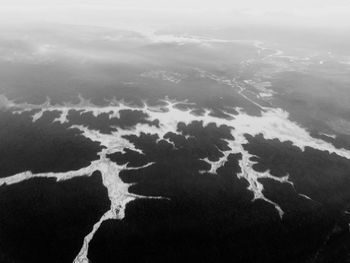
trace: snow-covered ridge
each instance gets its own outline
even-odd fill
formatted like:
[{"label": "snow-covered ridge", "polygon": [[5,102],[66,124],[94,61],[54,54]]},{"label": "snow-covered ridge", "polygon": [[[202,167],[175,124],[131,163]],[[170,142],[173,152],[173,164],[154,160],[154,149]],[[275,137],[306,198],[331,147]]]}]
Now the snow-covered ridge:
[{"label": "snow-covered ridge", "polygon": [[[245,134],[253,136],[261,134],[267,139],[277,139],[282,142],[290,141],[294,145],[302,150],[308,147],[318,150],[336,154],[350,160],[350,151],[345,149],[337,149],[331,144],[322,140],[311,137],[308,131],[296,123],[289,120],[289,113],[277,108],[262,108],[261,116],[252,116],[247,114],[241,109],[235,109],[238,114],[225,113],[230,118],[221,118],[210,115],[210,110],[205,110],[202,115],[195,114],[189,103],[174,101],[167,99],[160,105],[156,107],[145,104],[141,106],[130,105],[122,101],[112,100],[105,106],[98,106],[80,97],[80,103],[74,104],[53,105],[48,101],[41,105],[36,105],[24,103],[16,103],[0,95],[0,108],[6,109],[18,114],[35,110],[32,116],[33,122],[39,120],[45,112],[55,111],[59,113],[59,117],[54,120],[56,122],[69,124],[68,117],[70,111],[75,110],[81,113],[91,112],[95,118],[102,114],[108,114],[109,118],[118,118],[121,110],[138,110],[145,114],[148,121],[159,121],[159,126],[152,126],[147,123],[138,123],[134,127],[126,129],[121,128],[108,134],[82,126],[72,125],[71,128],[79,129],[85,137],[106,147],[99,152],[100,159],[92,162],[89,166],[78,170],[61,173],[48,173],[34,174],[28,171],[0,179],[0,185],[18,183],[22,181],[37,177],[54,177],[57,181],[68,180],[74,177],[91,175],[95,171],[100,171],[104,185],[107,189],[111,205],[110,210],[105,213],[93,227],[91,232],[85,237],[82,247],[74,262],[79,263],[88,262],[87,254],[90,241],[104,220],[111,219],[124,219],[126,204],[138,198],[165,198],[163,197],[146,197],[129,193],[128,189],[130,185],[123,182],[118,175],[122,170],[139,169],[145,169],[154,163],[149,163],[141,167],[129,167],[125,165],[119,165],[111,161],[107,156],[112,153],[123,153],[126,148],[143,154],[141,150],[124,137],[128,135],[134,135],[138,136],[142,133],[155,134],[161,141],[168,132],[182,135],[177,128],[179,123],[183,122],[187,125],[195,121],[202,121],[204,127],[213,122],[218,126],[225,125],[232,128],[231,133],[234,139],[226,141],[229,147],[229,151],[223,151],[223,156],[219,161],[213,162],[206,158],[201,160],[211,164],[211,169],[207,172],[215,174],[226,162],[230,154],[241,153],[242,158],[239,162],[241,171],[237,176],[248,182],[248,190],[253,193],[253,200],[261,199],[273,205],[282,218],[283,210],[278,204],[265,197],[263,192],[264,188],[258,179],[269,178],[281,183],[287,183],[293,185],[288,176],[278,178],[271,175],[269,171],[261,172],[254,171],[253,166],[256,162],[252,160],[253,156],[242,146],[248,143]],[[177,106],[187,104],[186,110]],[[170,139],[166,139],[169,143],[173,143]]]}]

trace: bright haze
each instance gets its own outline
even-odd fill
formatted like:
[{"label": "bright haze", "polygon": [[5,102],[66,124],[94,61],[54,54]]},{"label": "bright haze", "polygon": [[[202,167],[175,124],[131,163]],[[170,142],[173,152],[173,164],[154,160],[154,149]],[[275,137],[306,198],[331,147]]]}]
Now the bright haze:
[{"label": "bright haze", "polygon": [[218,0],[214,1],[204,0],[180,0],[176,1],[148,0],[113,1],[109,0],[54,0],[50,1],[38,0],[29,1],[25,0],[0,0],[0,21],[4,23],[11,22],[48,22],[117,27],[155,27],[159,28],[173,26],[232,26],[242,23],[252,24],[293,25],[313,27],[328,27],[347,28],[350,24],[350,2],[346,0],[296,0],[292,1],[288,0],[247,0],[243,1],[229,0]]}]

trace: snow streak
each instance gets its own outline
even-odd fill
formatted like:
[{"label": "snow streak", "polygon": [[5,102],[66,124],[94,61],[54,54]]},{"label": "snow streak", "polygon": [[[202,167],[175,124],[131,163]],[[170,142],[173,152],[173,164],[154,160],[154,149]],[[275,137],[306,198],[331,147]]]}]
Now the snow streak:
[{"label": "snow streak", "polygon": [[[289,120],[287,112],[277,108],[261,108],[261,116],[252,116],[245,113],[242,109],[236,108],[237,114],[225,113],[229,118],[221,118],[212,116],[210,110],[205,110],[203,114],[197,114],[189,103],[166,99],[157,107],[148,106],[145,102],[143,106],[134,106],[121,101],[113,100],[106,106],[98,106],[80,97],[80,103],[74,104],[52,105],[49,100],[41,105],[36,105],[24,103],[16,103],[0,95],[0,109],[4,108],[18,114],[25,112],[32,112],[32,122],[39,120],[45,112],[58,112],[59,116],[54,121],[62,124],[69,123],[69,113],[73,110],[83,113],[91,113],[96,117],[102,114],[107,114],[110,119],[120,117],[120,110],[136,110],[144,113],[148,121],[159,121],[158,127],[147,123],[139,123],[128,129],[117,128],[108,134],[79,125],[73,125],[69,128],[79,129],[84,137],[99,143],[104,147],[99,154],[99,159],[93,162],[88,166],[79,170],[60,173],[42,173],[34,174],[29,171],[24,172],[0,179],[0,186],[18,183],[32,178],[41,177],[56,178],[57,182],[81,176],[89,176],[97,170],[101,173],[104,187],[106,187],[111,204],[110,208],[92,228],[91,232],[84,238],[81,250],[75,258],[74,263],[88,263],[87,255],[90,242],[103,221],[110,219],[120,220],[124,218],[126,205],[133,200],[140,198],[153,198],[158,199],[167,197],[158,197],[140,196],[128,192],[130,184],[124,183],[119,176],[121,171],[134,169],[145,169],[154,163],[149,163],[141,167],[130,167],[126,165],[119,165],[109,159],[108,155],[114,153],[123,153],[126,148],[144,154],[135,145],[124,137],[128,135],[140,136],[142,133],[158,135],[159,140],[164,139],[173,144],[170,138],[165,139],[165,135],[170,132],[184,136],[178,129],[178,124],[182,122],[188,125],[194,121],[201,121],[204,127],[213,122],[217,127],[225,125],[231,128],[231,133],[234,139],[230,140],[226,139],[229,151],[222,151],[223,156],[217,161],[210,161],[207,157],[201,160],[211,165],[210,170],[205,172],[215,174],[227,161],[230,154],[240,153],[242,157],[239,163],[241,171],[237,176],[247,181],[249,185],[247,189],[253,193],[253,200],[262,199],[274,206],[282,219],[283,211],[278,204],[264,196],[264,188],[259,179],[268,178],[281,183],[287,183],[293,185],[288,176],[280,177],[272,176],[269,171],[258,172],[253,169],[254,163],[252,156],[243,146],[248,143],[246,135],[254,136],[262,134],[265,139],[277,139],[281,142],[290,142],[295,146],[303,150],[307,147],[336,154],[350,160],[350,151],[336,148],[331,144],[320,139],[313,138],[306,129]],[[185,109],[178,107],[187,103]]]}]

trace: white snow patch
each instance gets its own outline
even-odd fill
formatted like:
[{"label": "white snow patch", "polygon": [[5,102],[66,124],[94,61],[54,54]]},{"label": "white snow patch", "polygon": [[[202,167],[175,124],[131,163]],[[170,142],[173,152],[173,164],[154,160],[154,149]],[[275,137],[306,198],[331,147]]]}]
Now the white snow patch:
[{"label": "white snow patch", "polygon": [[[63,123],[68,123],[67,116],[71,110],[91,113],[96,117],[102,114],[106,114],[111,118],[118,118],[121,110],[137,110],[143,112],[149,121],[159,120],[159,128],[148,124],[140,123],[129,129],[119,129],[109,134],[105,134],[82,126],[75,125],[70,127],[81,130],[83,136],[106,147],[99,153],[100,159],[92,162],[89,166],[78,170],[61,173],[44,173],[34,174],[29,171],[0,179],[0,185],[18,183],[31,178],[40,177],[56,178],[57,181],[67,180],[79,176],[89,176],[95,171],[101,172],[104,185],[107,189],[111,205],[110,210],[105,213],[93,227],[91,232],[84,239],[82,247],[73,263],[88,263],[87,254],[89,243],[103,221],[110,219],[123,219],[125,215],[125,208],[128,203],[138,198],[163,198],[140,196],[128,192],[129,184],[124,183],[118,176],[121,171],[131,169],[143,169],[152,164],[152,162],[142,167],[131,168],[126,165],[118,165],[107,158],[108,154],[119,152],[123,153],[126,148],[142,154],[142,150],[137,148],[128,140],[123,137],[130,134],[138,136],[142,133],[154,134],[158,136],[159,140],[164,139],[165,134],[169,132],[182,135],[177,128],[179,123],[183,122],[187,125],[195,121],[202,121],[204,127],[213,122],[216,126],[226,125],[231,128],[231,133],[235,140],[226,140],[230,149],[223,152],[223,157],[216,162],[209,161],[208,157],[202,160],[212,165],[208,172],[215,174],[227,161],[228,156],[232,153],[242,153],[242,158],[239,162],[241,171],[237,176],[249,182],[248,190],[253,193],[253,200],[261,199],[273,205],[282,218],[284,212],[278,204],[264,196],[263,192],[264,188],[259,179],[268,178],[281,183],[287,183],[293,185],[288,176],[280,177],[272,176],[269,171],[263,172],[254,171],[253,166],[256,162],[251,160],[254,156],[244,149],[243,145],[248,143],[245,136],[247,134],[254,136],[262,134],[265,139],[277,139],[281,142],[290,142],[303,151],[308,147],[318,150],[336,154],[350,160],[350,150],[336,148],[331,144],[320,139],[313,138],[306,129],[294,122],[290,121],[288,113],[278,108],[263,107],[253,101],[250,102],[258,105],[261,110],[261,116],[253,116],[246,114],[242,109],[234,108],[238,115],[227,113],[230,118],[220,118],[210,115],[210,110],[206,110],[202,115],[194,114],[189,104],[186,110],[181,109],[176,105],[186,103],[165,99],[165,105],[151,107],[145,104],[141,107],[130,105],[122,101],[113,100],[106,106],[97,106],[82,98],[78,104],[51,105],[49,101],[41,105],[26,104],[19,104],[9,100],[1,95],[0,102],[3,108],[9,109],[18,114],[27,111],[40,110],[32,116],[33,121],[38,121],[46,111],[57,111],[61,115],[54,120]],[[219,81],[223,81],[231,86],[235,84],[219,78],[215,76],[210,76]],[[207,77],[207,72],[201,72]]]}]

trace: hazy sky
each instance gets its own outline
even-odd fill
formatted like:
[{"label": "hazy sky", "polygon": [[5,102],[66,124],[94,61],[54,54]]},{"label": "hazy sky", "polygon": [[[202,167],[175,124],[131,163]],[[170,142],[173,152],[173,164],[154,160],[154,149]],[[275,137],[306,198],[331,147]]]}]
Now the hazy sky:
[{"label": "hazy sky", "polygon": [[252,23],[288,24],[318,26],[350,26],[350,0],[231,0],[116,0],[0,0],[0,21],[5,22],[38,21],[45,21],[75,24],[83,24],[106,25],[112,26],[135,25],[145,26],[150,25],[205,25],[229,25],[243,22]]}]

